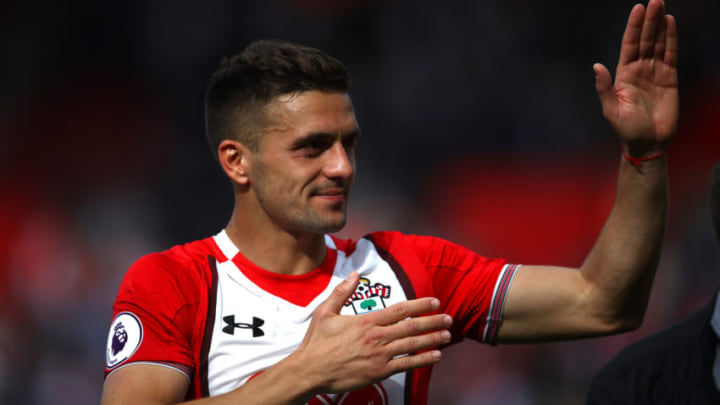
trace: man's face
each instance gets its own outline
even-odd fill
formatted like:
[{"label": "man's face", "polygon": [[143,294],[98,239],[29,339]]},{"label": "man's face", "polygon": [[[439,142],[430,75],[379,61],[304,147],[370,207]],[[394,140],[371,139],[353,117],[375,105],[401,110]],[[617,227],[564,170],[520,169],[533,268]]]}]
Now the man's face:
[{"label": "man's face", "polygon": [[259,215],[266,215],[272,223],[289,232],[331,233],[340,230],[346,222],[346,211],[350,189],[355,173],[354,146],[359,130],[349,94],[338,92],[309,91],[280,97],[270,104],[267,111],[268,125],[259,143],[258,150],[251,154],[250,184],[256,195],[260,209]]}]

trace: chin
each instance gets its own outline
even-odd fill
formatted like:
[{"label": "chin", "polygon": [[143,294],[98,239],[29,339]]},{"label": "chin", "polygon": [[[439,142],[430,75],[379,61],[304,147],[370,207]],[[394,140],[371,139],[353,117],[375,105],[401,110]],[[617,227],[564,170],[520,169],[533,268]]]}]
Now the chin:
[{"label": "chin", "polygon": [[338,232],[343,229],[346,223],[345,219],[341,220],[343,221],[337,222],[329,222],[320,227],[321,228],[318,233],[333,233]]},{"label": "chin", "polygon": [[314,221],[311,223],[306,222],[300,223],[295,223],[285,228],[291,232],[307,233],[320,234],[325,234],[334,233],[339,231],[344,228],[345,224],[344,220],[340,222]]},{"label": "chin", "polygon": [[313,232],[326,234],[338,232],[343,229],[346,223],[346,219],[343,215],[343,218],[335,220],[331,220],[319,221],[315,224]]},{"label": "chin", "polygon": [[321,234],[335,233],[343,229],[346,223],[346,214],[338,212],[334,212],[325,215],[321,215],[318,213],[305,213],[305,215],[300,215],[296,216],[287,222],[288,226],[287,229],[291,229],[297,232]]}]

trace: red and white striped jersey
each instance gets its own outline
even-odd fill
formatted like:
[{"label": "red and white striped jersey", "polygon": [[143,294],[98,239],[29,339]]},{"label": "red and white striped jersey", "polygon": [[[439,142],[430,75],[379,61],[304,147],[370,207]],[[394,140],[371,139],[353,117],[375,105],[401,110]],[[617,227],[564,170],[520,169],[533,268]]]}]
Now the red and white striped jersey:
[{"label": "red and white striped jersey", "polygon": [[[463,247],[437,238],[402,234],[397,232],[375,232],[355,241],[326,236],[327,254],[321,266],[307,274],[295,276],[273,273],[258,267],[243,256],[222,230],[218,235],[145,256],[136,262],[126,273],[113,309],[114,316],[108,337],[105,376],[120,368],[139,363],[150,363],[172,368],[186,375],[190,382],[189,399],[222,394],[242,385],[255,375],[279,362],[299,346],[311,321],[313,312],[352,271],[357,271],[361,278],[355,293],[345,303],[340,314],[353,315],[378,310],[398,302],[428,296],[438,297],[441,302],[439,312],[451,315],[454,321],[451,331],[454,344],[467,337],[492,344],[497,334],[507,291],[518,266],[501,259],[487,259]],[[431,367],[427,367],[394,375],[369,387],[351,393],[318,395],[309,404],[426,404]]]}]

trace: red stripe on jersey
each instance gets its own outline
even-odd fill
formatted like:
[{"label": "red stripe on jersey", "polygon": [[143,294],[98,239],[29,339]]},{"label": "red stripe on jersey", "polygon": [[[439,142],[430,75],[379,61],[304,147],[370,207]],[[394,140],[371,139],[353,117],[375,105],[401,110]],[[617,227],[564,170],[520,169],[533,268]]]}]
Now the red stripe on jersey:
[{"label": "red stripe on jersey", "polygon": [[[176,247],[164,252],[150,255],[136,262],[126,275],[114,307],[114,313],[133,311],[141,320],[146,332],[142,345],[127,362],[144,361],[180,364],[194,369],[192,388],[188,390],[188,399],[208,394],[208,354],[206,348],[211,346],[214,316],[218,277],[214,260],[208,260],[208,255],[213,255],[220,263],[228,260],[212,237]],[[502,305],[512,271],[507,271],[499,281],[499,274],[506,262],[501,259],[487,259],[460,246],[436,238],[405,235],[395,232],[377,232],[366,237],[394,272],[408,299],[430,296],[437,296],[442,304],[440,311],[453,317],[453,344],[465,336],[480,339],[491,313],[502,315]],[[252,264],[240,254],[232,258],[234,264],[259,287],[294,304],[305,306],[326,288],[332,276],[339,250],[347,255],[358,254],[356,242],[332,238],[337,250],[328,248],[326,257],[320,267],[305,275],[289,276],[269,272]],[[431,367],[425,367],[406,374],[405,389],[406,405],[426,404]],[[491,324],[496,332],[498,325]],[[495,290],[495,300],[491,300]]]},{"label": "red stripe on jersey", "polygon": [[[371,241],[382,258],[390,265],[402,287],[408,300],[435,295],[428,274],[424,271],[407,272],[406,268],[424,268],[424,264],[420,262],[413,250],[404,245],[404,238],[395,238],[396,234],[390,233],[373,233],[363,237]],[[405,405],[423,405],[427,403],[428,387],[432,366],[406,371],[405,390]]]},{"label": "red stripe on jersey", "polygon": [[[391,265],[406,292],[408,299],[430,296],[435,296],[441,300],[441,307],[437,312],[449,313],[454,319],[451,331],[454,344],[464,337],[470,337],[480,340],[487,316],[491,310],[490,306],[494,288],[497,283],[503,283],[498,278],[506,261],[502,259],[487,259],[461,246],[437,238],[407,235],[396,232],[377,232],[364,237],[373,243],[383,259]],[[424,367],[407,374],[409,378],[406,382],[406,405],[417,405],[426,404],[431,367]],[[408,280],[413,288],[407,288]]]},{"label": "red stripe on jersey", "polygon": [[302,307],[306,306],[322,292],[328,285],[332,277],[337,257],[337,251],[328,247],[324,261],[319,267],[308,273],[300,275],[291,275],[275,273],[264,269],[249,261],[242,253],[238,252],[232,260],[242,273],[262,289],[289,302]]}]

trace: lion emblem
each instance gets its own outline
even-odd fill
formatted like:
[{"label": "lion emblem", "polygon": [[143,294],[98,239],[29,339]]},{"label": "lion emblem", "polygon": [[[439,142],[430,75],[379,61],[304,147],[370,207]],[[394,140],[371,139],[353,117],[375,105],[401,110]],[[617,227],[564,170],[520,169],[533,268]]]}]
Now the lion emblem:
[{"label": "lion emblem", "polygon": [[112,341],[112,352],[114,356],[124,348],[128,338],[128,336],[124,326],[121,321],[114,327],[114,333]]}]

